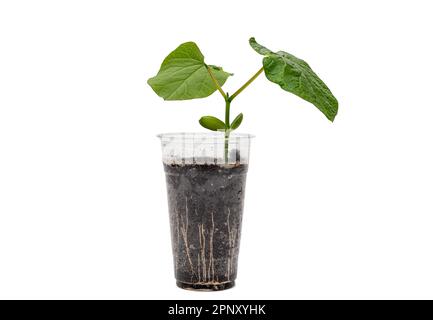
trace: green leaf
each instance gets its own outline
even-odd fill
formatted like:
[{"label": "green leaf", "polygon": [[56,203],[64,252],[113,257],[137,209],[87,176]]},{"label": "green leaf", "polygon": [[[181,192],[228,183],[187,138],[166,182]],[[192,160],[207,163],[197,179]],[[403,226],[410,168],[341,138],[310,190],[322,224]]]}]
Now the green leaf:
[{"label": "green leaf", "polygon": [[226,129],[225,124],[224,122],[217,118],[212,116],[204,116],[200,118],[199,123],[205,128],[213,131],[224,130]]},{"label": "green leaf", "polygon": [[[204,57],[198,47],[194,42],[187,42],[182,44],[168,55],[164,60],[157,75],[149,79],[147,82],[158,95],[166,100],[183,100],[207,97],[217,90],[208,72],[204,61]],[[217,80],[221,87],[231,74],[226,72],[220,67],[209,65],[210,69]]]},{"label": "green leaf", "polygon": [[254,38],[250,38],[250,44],[253,49],[260,54],[265,56],[263,59],[263,66],[267,79],[279,85],[284,90],[290,92],[311,103],[317,107],[330,121],[333,121],[338,111],[338,102],[330,90],[305,61],[298,58],[284,51],[273,52],[257,43]]},{"label": "green leaf", "polygon": [[234,130],[238,128],[242,122],[243,118],[243,114],[241,112],[233,121],[230,126],[230,129],[233,130]]}]

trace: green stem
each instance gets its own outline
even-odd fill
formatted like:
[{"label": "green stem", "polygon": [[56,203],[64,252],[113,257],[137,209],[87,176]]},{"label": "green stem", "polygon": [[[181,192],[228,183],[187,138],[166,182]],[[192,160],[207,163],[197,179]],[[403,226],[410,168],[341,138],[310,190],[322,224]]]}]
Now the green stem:
[{"label": "green stem", "polygon": [[230,131],[227,130],[225,133],[225,137],[224,140],[225,138],[224,149],[224,154],[225,164],[228,164],[228,159],[229,143],[229,139]]},{"label": "green stem", "polygon": [[225,164],[228,164],[228,151],[229,147],[230,121],[230,104],[231,102],[229,98],[229,94],[224,93],[224,92],[221,87],[208,65],[206,65],[206,68],[210,76],[216,87],[223,97],[226,103],[225,116],[225,127],[224,148],[224,158]]},{"label": "green stem", "polygon": [[228,164],[228,157],[229,145],[230,125],[230,106],[231,102],[229,94],[227,92],[226,97],[228,97],[224,100],[226,101],[225,107],[226,105],[225,112],[225,127],[226,125],[225,134],[225,138],[224,153],[225,163]]},{"label": "green stem", "polygon": [[223,91],[220,85],[208,65],[205,66],[210,76],[216,87],[223,97],[225,101],[225,129],[224,156],[225,164],[228,164],[229,141],[230,133],[230,106],[233,99],[237,96],[257,78],[264,70],[263,66],[243,85],[231,96]]},{"label": "green stem", "polygon": [[230,101],[231,101],[238,95],[260,75],[264,70],[264,69],[262,66],[246,83],[237,90],[234,94],[229,97]]},{"label": "green stem", "polygon": [[226,94],[225,94],[217,80],[211,70],[209,66],[207,65],[206,64],[206,68],[210,76],[216,87],[221,94],[224,98],[226,101],[228,98]]},{"label": "green stem", "polygon": [[231,102],[229,94],[227,92],[227,97],[225,105],[225,120],[226,130],[230,128],[230,106]]}]

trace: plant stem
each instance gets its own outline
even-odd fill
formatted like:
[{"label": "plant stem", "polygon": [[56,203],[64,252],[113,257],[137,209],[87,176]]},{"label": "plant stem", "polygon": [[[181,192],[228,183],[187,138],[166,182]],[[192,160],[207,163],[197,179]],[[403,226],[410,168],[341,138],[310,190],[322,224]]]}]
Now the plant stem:
[{"label": "plant stem", "polygon": [[206,68],[208,72],[216,87],[221,94],[224,98],[226,100],[227,100],[227,96],[222,89],[220,85],[212,72],[209,66],[207,65],[206,64]]},{"label": "plant stem", "polygon": [[227,93],[226,95],[227,97],[225,101],[226,101],[225,106],[225,122],[226,130],[230,128],[230,106],[231,102],[229,94]]},{"label": "plant stem", "polygon": [[225,131],[225,135],[224,154],[225,164],[228,164],[228,157],[229,145],[230,125],[230,106],[231,102],[229,94],[227,92],[225,102],[226,100],[225,117],[225,124],[226,128]]},{"label": "plant stem", "polygon": [[243,85],[231,96],[223,91],[220,85],[208,65],[205,66],[210,76],[216,87],[223,97],[225,101],[225,124],[224,147],[224,156],[225,164],[228,164],[229,140],[230,134],[230,105],[233,99],[238,95],[256,79],[264,70],[263,66]]},{"label": "plant stem", "polygon": [[237,90],[234,94],[230,96],[229,100],[231,101],[238,95],[249,85],[263,72],[264,68],[262,66],[248,81]]},{"label": "plant stem", "polygon": [[229,139],[230,131],[228,130],[225,131],[224,144],[224,156],[225,164],[228,164],[228,159],[229,143]]}]

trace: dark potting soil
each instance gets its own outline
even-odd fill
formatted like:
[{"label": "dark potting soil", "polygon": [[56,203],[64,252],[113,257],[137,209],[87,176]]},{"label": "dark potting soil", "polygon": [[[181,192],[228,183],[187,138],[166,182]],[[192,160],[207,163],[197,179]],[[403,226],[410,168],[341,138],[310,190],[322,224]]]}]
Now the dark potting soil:
[{"label": "dark potting soil", "polygon": [[183,288],[210,290],[217,290],[226,289],[233,286],[236,277],[245,187],[248,165],[240,164],[224,166],[213,164],[209,164],[164,164],[167,185],[175,274],[179,286]]}]

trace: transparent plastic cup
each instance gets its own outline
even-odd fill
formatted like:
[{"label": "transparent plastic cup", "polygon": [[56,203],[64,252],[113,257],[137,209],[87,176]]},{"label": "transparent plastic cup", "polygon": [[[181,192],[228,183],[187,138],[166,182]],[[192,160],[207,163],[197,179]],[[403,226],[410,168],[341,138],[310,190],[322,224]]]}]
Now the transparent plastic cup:
[{"label": "transparent plastic cup", "polygon": [[236,278],[246,178],[249,160],[250,142],[253,136],[249,134],[231,133],[227,139],[223,132],[213,132],[211,133],[170,133],[157,135],[161,139],[164,171],[165,169],[175,275],[178,286],[185,289],[200,290],[221,290],[233,287]]}]

